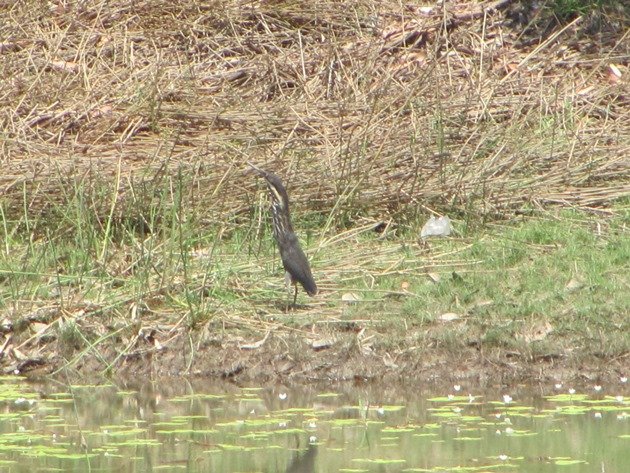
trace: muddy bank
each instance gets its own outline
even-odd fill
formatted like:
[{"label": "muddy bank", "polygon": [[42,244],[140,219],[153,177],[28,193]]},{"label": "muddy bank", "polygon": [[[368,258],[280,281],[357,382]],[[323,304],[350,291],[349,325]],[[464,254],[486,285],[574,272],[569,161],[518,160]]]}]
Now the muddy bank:
[{"label": "muddy bank", "polygon": [[125,379],[148,379],[160,377],[206,378],[259,383],[286,382],[295,383],[353,381],[366,382],[441,383],[471,382],[479,385],[550,382],[602,383],[617,382],[621,376],[627,376],[627,360],[623,357],[614,359],[560,352],[535,356],[472,342],[466,347],[459,346],[449,349],[429,342],[426,347],[408,343],[426,334],[426,330],[406,331],[406,336],[402,338],[350,327],[333,329],[316,325],[300,329],[259,332],[223,329],[219,324],[209,324],[201,330],[184,330],[170,336],[157,330],[141,331],[130,340],[115,339],[68,353],[68,346],[62,351],[56,342],[41,345],[27,354],[20,352],[21,360],[17,360],[14,350],[2,359],[3,373],[18,373],[33,377],[44,376],[81,378],[113,375]]}]

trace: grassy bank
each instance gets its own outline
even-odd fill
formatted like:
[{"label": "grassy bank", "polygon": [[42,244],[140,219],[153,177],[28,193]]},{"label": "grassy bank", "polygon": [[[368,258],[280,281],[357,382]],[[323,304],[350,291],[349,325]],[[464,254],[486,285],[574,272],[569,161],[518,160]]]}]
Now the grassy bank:
[{"label": "grassy bank", "polygon": [[139,233],[135,227],[86,226],[85,218],[70,219],[78,224],[70,231],[57,230],[41,238],[26,238],[20,226],[4,220],[4,247],[2,253],[2,311],[9,315],[4,322],[19,350],[35,350],[36,358],[53,363],[82,363],[85,356],[100,358],[102,346],[119,346],[119,356],[100,359],[101,370],[115,369],[127,355],[161,350],[177,338],[193,335],[199,348],[218,333],[233,349],[254,348],[269,331],[279,338],[300,334],[301,342],[336,345],[349,333],[358,352],[386,354],[392,358],[473,351],[527,363],[549,361],[577,366],[595,359],[624,360],[630,348],[628,277],[630,267],[629,206],[614,207],[614,217],[563,210],[539,212],[508,224],[467,227],[464,221],[456,221],[457,236],[448,239],[420,241],[420,224],[378,232],[372,224],[327,236],[300,219],[297,223],[310,237],[306,243],[322,293],[313,300],[301,293],[298,308],[288,311],[281,266],[263,208],[257,208],[248,227],[236,232],[200,232],[198,223],[178,213],[176,205],[159,218],[159,230],[150,235]]},{"label": "grassy bank", "polygon": [[[542,3],[533,9],[516,2],[498,2],[492,10],[486,4],[450,2],[445,9],[366,1],[335,3],[226,3],[97,2],[62,5],[25,1],[0,6],[0,74],[7,78],[0,93],[0,235],[0,308],[4,338],[0,352],[7,371],[68,366],[105,372],[135,364],[141,370],[146,356],[186,351],[185,359],[171,362],[169,372],[196,372],[202,357],[228,353],[230,368],[216,373],[230,376],[241,369],[277,371],[277,366],[261,367],[243,354],[265,349],[278,357],[309,362],[309,350],[338,361],[364,359],[401,372],[447,355],[454,365],[461,355],[508,365],[514,361],[578,367],[582,360],[607,360],[612,370],[628,356],[628,217],[630,134],[628,102],[629,12],[614,2]],[[298,230],[312,262],[322,294],[287,313],[279,259],[272,240],[264,185],[243,172],[247,159],[282,176],[288,185]],[[419,241],[421,224],[434,213],[450,215],[458,230],[452,239]]]}]

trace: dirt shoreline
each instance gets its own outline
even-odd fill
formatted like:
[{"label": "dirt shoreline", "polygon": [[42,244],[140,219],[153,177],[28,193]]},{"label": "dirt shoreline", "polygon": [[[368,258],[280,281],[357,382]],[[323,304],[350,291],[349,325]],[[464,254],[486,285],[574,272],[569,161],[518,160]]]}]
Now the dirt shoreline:
[{"label": "dirt shoreline", "polygon": [[163,345],[152,335],[145,338],[139,337],[135,346],[127,351],[121,343],[102,344],[97,348],[100,355],[86,354],[68,362],[52,350],[48,356],[31,357],[3,367],[4,374],[21,374],[31,377],[47,376],[80,379],[109,376],[121,379],[154,379],[168,377],[202,378],[248,383],[264,384],[280,382],[302,384],[317,382],[332,383],[340,382],[397,383],[412,384],[473,382],[480,386],[502,384],[562,382],[606,384],[619,382],[620,377],[627,376],[627,356],[615,359],[557,353],[530,358],[523,354],[494,347],[486,349],[482,346],[453,350],[437,347],[420,348],[407,345],[394,351],[373,346],[366,347],[355,333],[336,333],[314,342],[313,337],[291,334],[268,334],[264,339],[247,341],[244,336],[227,333],[211,337],[196,331],[185,331]]}]

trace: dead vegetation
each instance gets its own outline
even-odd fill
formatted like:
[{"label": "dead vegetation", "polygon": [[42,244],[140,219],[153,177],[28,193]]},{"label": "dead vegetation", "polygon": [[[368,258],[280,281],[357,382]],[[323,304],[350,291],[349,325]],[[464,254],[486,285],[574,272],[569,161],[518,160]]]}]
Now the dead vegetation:
[{"label": "dead vegetation", "polygon": [[[219,220],[244,208],[243,186],[253,186],[239,174],[247,157],[287,177],[296,201],[327,213],[335,206],[380,216],[424,206],[437,210],[465,208],[497,216],[547,202],[596,207],[629,192],[628,17],[621,7],[559,24],[551,22],[545,6],[530,11],[518,2],[449,2],[447,8],[360,0],[351,2],[128,2],[6,2],[2,7],[0,121],[3,135],[0,192],[5,206],[35,211],[63,198],[69,180],[86,184],[96,179],[111,182],[120,174],[117,191],[138,206],[131,188],[145,181],[162,184],[182,168],[192,178],[191,197],[204,208],[208,219]],[[108,212],[110,203],[104,200],[98,212]]]}]

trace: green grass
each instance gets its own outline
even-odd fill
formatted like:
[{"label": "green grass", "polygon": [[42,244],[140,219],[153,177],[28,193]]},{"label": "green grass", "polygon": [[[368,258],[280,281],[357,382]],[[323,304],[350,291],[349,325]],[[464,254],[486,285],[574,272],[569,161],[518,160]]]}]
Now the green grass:
[{"label": "green grass", "polygon": [[563,20],[580,15],[584,15],[594,10],[601,9],[606,6],[615,6],[616,2],[609,0],[553,0],[546,6],[559,18]]},{"label": "green grass", "polygon": [[[429,278],[420,274],[381,278],[376,285],[378,290],[399,291],[404,283],[408,283],[409,296],[399,303],[377,297],[376,293],[366,294],[365,299],[372,307],[370,312],[376,318],[383,317],[394,326],[415,324],[427,328],[439,324],[440,314],[456,313],[461,318],[440,335],[449,346],[475,340],[493,346],[534,348],[546,341],[553,340],[553,350],[560,352],[570,348],[612,356],[624,353],[630,346],[627,315],[630,311],[629,281],[630,267],[630,240],[627,235],[628,213],[627,208],[611,219],[570,211],[548,213],[513,224],[479,229],[459,240],[432,241],[430,253],[457,254],[459,269],[445,259],[446,267],[437,271],[429,270],[438,277]],[[529,334],[531,327],[547,322],[551,333],[536,339]],[[358,306],[351,315],[357,317],[365,310]],[[372,303],[376,300],[380,308],[374,311]],[[441,264],[440,257],[432,260],[432,264]],[[597,226],[599,221],[601,229],[598,235]],[[462,334],[464,339],[453,340]]]},{"label": "green grass", "polygon": [[[381,333],[379,344],[383,349],[419,344],[456,351],[470,344],[514,350],[527,354],[574,352],[610,358],[630,350],[628,337],[630,242],[627,233],[630,216],[627,203],[620,203],[609,218],[572,210],[539,211],[519,221],[489,225],[471,225],[473,214],[455,222],[457,237],[420,243],[418,238],[421,221],[384,236],[367,228],[345,230],[328,227],[325,235],[312,223],[323,219],[306,215],[294,223],[301,236],[309,235],[307,248],[322,294],[313,300],[300,293],[301,309],[287,315],[283,273],[269,226],[266,204],[255,208],[251,218],[230,227],[205,227],[197,216],[203,211],[183,202],[179,195],[188,184],[178,179],[139,216],[147,223],[139,230],[136,219],[99,218],[90,210],[88,189],[77,188],[47,218],[35,219],[25,212],[21,218],[11,220],[2,212],[3,249],[0,253],[0,310],[9,316],[18,335],[26,339],[32,319],[51,325],[47,335],[57,339],[59,353],[70,360],[79,350],[106,339],[102,334],[115,328],[131,334],[140,326],[184,326],[194,331],[214,322],[229,330],[260,330],[260,324],[273,319],[289,330],[317,321],[354,320]],[[455,313],[460,318],[451,322],[440,321],[442,314]],[[360,298],[356,303],[345,302],[342,297],[350,292]],[[107,189],[98,189],[95,195],[108,199]],[[545,328],[542,336],[532,335],[541,324]]]}]

